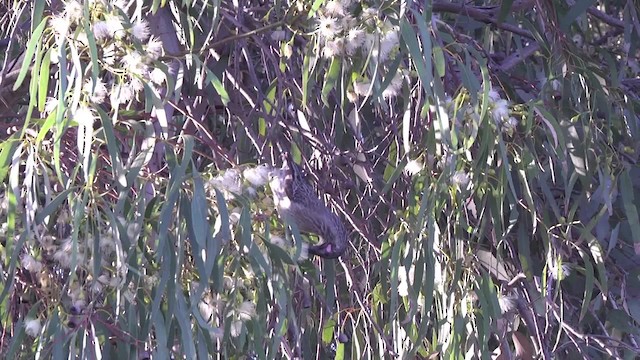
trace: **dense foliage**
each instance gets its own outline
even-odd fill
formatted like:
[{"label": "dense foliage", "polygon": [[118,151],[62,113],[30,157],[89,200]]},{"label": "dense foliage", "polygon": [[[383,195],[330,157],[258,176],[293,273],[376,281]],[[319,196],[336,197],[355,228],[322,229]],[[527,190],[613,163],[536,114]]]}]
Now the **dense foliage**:
[{"label": "dense foliage", "polygon": [[[4,358],[207,358],[389,358],[484,357],[633,358],[640,350],[640,222],[636,199],[640,197],[640,174],[637,164],[640,147],[640,11],[637,1],[513,1],[495,2],[307,0],[235,1],[14,0],[0,2],[0,180],[0,355]],[[323,240],[284,223],[274,207],[268,180],[286,152],[291,152],[321,196],[351,231],[348,251],[338,260],[309,258],[306,244]]]}]

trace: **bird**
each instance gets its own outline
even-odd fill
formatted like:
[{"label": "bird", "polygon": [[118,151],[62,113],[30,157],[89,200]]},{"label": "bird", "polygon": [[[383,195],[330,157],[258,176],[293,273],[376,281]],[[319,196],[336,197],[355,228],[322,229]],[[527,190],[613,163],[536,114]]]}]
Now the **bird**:
[{"label": "bird", "polygon": [[280,216],[290,222],[294,222],[301,232],[316,234],[322,238],[323,243],[309,247],[309,253],[323,258],[332,259],[340,257],[346,250],[348,243],[348,233],[341,219],[326,206],[320,199],[307,179],[302,169],[293,159],[292,154],[288,153],[283,156],[283,166],[279,169],[275,169],[271,176],[270,185],[276,207]]}]

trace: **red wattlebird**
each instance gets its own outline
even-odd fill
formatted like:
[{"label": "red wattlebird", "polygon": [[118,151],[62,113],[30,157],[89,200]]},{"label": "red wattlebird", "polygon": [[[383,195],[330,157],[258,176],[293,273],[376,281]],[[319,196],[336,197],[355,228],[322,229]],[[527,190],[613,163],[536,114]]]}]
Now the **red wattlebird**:
[{"label": "red wattlebird", "polygon": [[274,198],[274,202],[281,217],[296,224],[301,232],[318,234],[323,240],[322,244],[309,247],[309,253],[325,258],[337,258],[345,252],[348,244],[348,234],[343,223],[337,215],[330,211],[328,207],[319,199],[311,185],[307,182],[301,168],[293,160],[291,154],[288,154],[281,169],[275,169],[270,183]]}]

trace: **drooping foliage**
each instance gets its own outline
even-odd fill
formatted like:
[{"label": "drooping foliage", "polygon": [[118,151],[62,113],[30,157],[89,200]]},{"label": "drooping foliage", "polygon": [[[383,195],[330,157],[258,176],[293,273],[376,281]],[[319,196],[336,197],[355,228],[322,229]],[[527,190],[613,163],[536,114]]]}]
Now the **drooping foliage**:
[{"label": "drooping foliage", "polygon": [[[225,1],[18,0],[0,3],[0,180],[0,353],[2,357],[175,358],[316,358],[559,357],[607,358],[636,356],[640,319],[640,219],[637,210],[640,90],[640,10],[634,1],[512,1],[496,2],[307,0]],[[275,210],[269,186],[270,172],[281,165],[283,152],[291,152],[323,199],[351,231],[349,248],[339,260],[309,258],[306,244],[322,240],[285,223]]]}]

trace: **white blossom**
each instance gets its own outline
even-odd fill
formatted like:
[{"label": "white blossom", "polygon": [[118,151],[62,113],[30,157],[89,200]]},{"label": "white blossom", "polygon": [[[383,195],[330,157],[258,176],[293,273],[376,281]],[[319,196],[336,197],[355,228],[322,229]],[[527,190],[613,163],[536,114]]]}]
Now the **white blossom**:
[{"label": "white blossom", "polygon": [[135,51],[131,51],[133,52],[128,53],[122,57],[121,61],[123,68],[127,70],[133,74],[142,75],[147,72],[147,66],[144,64],[142,56],[139,52]]},{"label": "white blossom", "polygon": [[114,238],[109,234],[102,234],[101,236],[100,234],[99,246],[103,256],[108,256],[115,251],[116,248],[116,244]]},{"label": "white blossom", "polygon": [[77,122],[79,126],[92,127],[96,116],[90,108],[82,105],[77,108],[77,109],[73,115],[73,120]]},{"label": "white blossom", "polygon": [[352,28],[358,25],[358,21],[354,17],[349,14],[347,14],[340,19],[340,29],[343,30],[347,30]]},{"label": "white blossom", "polygon": [[257,187],[264,186],[268,182],[269,178],[269,174],[270,170],[268,166],[261,165],[263,166],[258,166],[249,168],[244,170],[243,174],[244,178],[248,181],[253,185]]},{"label": "white blossom", "polygon": [[345,47],[345,43],[344,38],[336,38],[331,40],[327,40],[323,49],[323,53],[322,53],[325,58],[332,58],[336,56],[341,56],[344,52]]},{"label": "white blossom", "polygon": [[64,268],[69,268],[71,264],[71,255],[66,252],[62,250],[59,250],[54,253],[53,257],[56,262],[58,262],[59,265]]},{"label": "white blossom", "polygon": [[198,309],[199,309],[201,315],[204,319],[207,322],[211,320],[215,310],[215,308],[213,305],[206,301],[200,301],[198,305]]},{"label": "white blossom", "polygon": [[371,82],[367,81],[355,81],[353,85],[354,91],[357,95],[362,96],[367,96],[371,95]]},{"label": "white blossom", "polygon": [[156,37],[152,35],[147,43],[146,50],[146,54],[149,59],[153,61],[157,60],[160,56],[162,54],[163,46],[162,42]]},{"label": "white blossom", "polygon": [[331,39],[337,35],[342,29],[336,18],[332,17],[321,17],[319,21],[318,27],[318,31],[323,38]]},{"label": "white blossom", "polygon": [[492,88],[489,92],[489,94],[488,95],[490,100],[495,103],[497,101],[501,99],[500,95],[499,94],[496,90]]},{"label": "white blossom", "polygon": [[244,194],[248,197],[252,198],[256,197],[257,193],[256,189],[250,186],[244,188]]},{"label": "white blossom", "polygon": [[139,93],[140,92],[144,89],[144,84],[142,80],[137,76],[129,76],[129,85],[135,94]]},{"label": "white blossom", "polygon": [[126,84],[118,84],[113,86],[110,95],[110,100],[112,105],[117,103],[120,104],[126,103],[130,101],[134,98],[134,93],[130,86]]},{"label": "white blossom", "polygon": [[159,280],[157,276],[155,275],[148,275],[144,277],[144,279],[145,285],[150,288],[156,286],[159,282]]},{"label": "white blossom", "polygon": [[415,159],[409,160],[404,169],[404,172],[411,176],[413,176],[419,173],[423,168],[423,164],[419,161]]},{"label": "white blossom", "polygon": [[55,34],[59,37],[67,35],[70,24],[68,18],[54,15],[49,20],[49,24],[53,30]]},{"label": "white blossom", "polygon": [[270,237],[270,242],[275,245],[281,248],[286,249],[290,247],[290,244],[283,238],[279,236],[271,234]]},{"label": "white blossom", "polygon": [[399,44],[399,37],[397,28],[393,28],[393,29],[386,33],[382,38],[380,42],[379,57],[380,61],[386,61],[394,50],[398,48]]},{"label": "white blossom", "polygon": [[516,128],[518,123],[517,119],[513,117],[509,117],[509,119],[503,122],[501,130],[505,133],[511,135]]},{"label": "white blossom", "polygon": [[165,74],[162,70],[158,68],[155,68],[150,72],[149,77],[150,81],[157,85],[161,85],[166,79],[166,75]]},{"label": "white blossom", "polygon": [[469,174],[464,171],[460,170],[461,171],[456,171],[451,178],[451,184],[457,186],[459,190],[460,189],[467,189],[468,186],[470,182],[470,178]]},{"label": "white blossom", "polygon": [[548,264],[548,272],[554,280],[563,280],[571,274],[571,265],[566,263],[562,263],[561,259],[553,259]]},{"label": "white blossom", "polygon": [[106,65],[113,66],[115,65],[116,55],[116,49],[115,44],[111,43],[107,43],[109,44],[104,47],[103,48],[103,53],[102,60]]},{"label": "white blossom", "polygon": [[99,21],[93,24],[92,23],[92,28],[93,34],[95,38],[98,42],[104,41],[110,39],[112,34],[110,32],[108,24],[104,21]]},{"label": "white blossom", "polygon": [[57,98],[51,97],[47,97],[45,104],[45,106],[44,113],[47,115],[51,114],[57,107],[59,102]]},{"label": "white blossom", "polygon": [[142,20],[137,22],[132,26],[131,31],[132,35],[138,40],[141,41],[145,41],[149,38],[150,32],[148,24],[145,20]]},{"label": "white blossom", "polygon": [[219,340],[223,338],[224,336],[224,332],[222,328],[218,327],[214,328],[209,330],[209,334],[212,340]]},{"label": "white blossom", "polygon": [[249,301],[244,301],[237,310],[238,315],[241,320],[245,321],[249,320],[256,315],[256,310],[255,305],[254,303]]},{"label": "white blossom", "polygon": [[351,56],[355,54],[359,48],[363,46],[365,42],[366,38],[366,34],[364,30],[354,28],[349,30],[346,37],[345,44],[345,49],[347,54]]},{"label": "white blossom", "polygon": [[498,301],[500,309],[503,314],[510,312],[512,310],[516,307],[516,298],[512,296],[498,296]]},{"label": "white blossom", "polygon": [[83,13],[83,6],[76,0],[71,0],[65,4],[65,10],[64,12],[69,21],[78,23],[84,16]]},{"label": "white blossom", "polygon": [[82,311],[86,308],[86,301],[84,298],[84,294],[80,293],[77,297],[78,298],[73,299],[72,304],[72,310],[78,314],[83,312]]},{"label": "white blossom", "polygon": [[226,274],[223,278],[223,288],[226,290],[230,290],[235,288],[235,283],[234,279],[229,276],[226,276]]},{"label": "white blossom", "polygon": [[326,14],[332,16],[342,16],[345,14],[345,10],[342,3],[339,1],[333,0],[329,0],[331,1],[326,2],[324,9]]},{"label": "white blossom", "polygon": [[85,83],[83,87],[83,91],[88,95],[91,102],[95,104],[99,104],[103,103],[106,97],[107,93],[107,89],[105,84],[100,78],[96,78],[95,87],[92,80],[88,79]]},{"label": "white blossom", "polygon": [[135,241],[139,235],[141,227],[138,223],[133,222],[128,224],[126,228],[127,236],[128,237],[130,241]]},{"label": "white blossom", "polygon": [[109,15],[105,17],[105,21],[109,32],[112,36],[112,37],[116,39],[120,39],[124,36],[125,32],[122,22],[118,16],[114,15]]},{"label": "white blossom", "polygon": [[403,75],[402,71],[398,71],[394,76],[390,83],[389,84],[382,93],[384,99],[389,98],[395,97],[399,94],[403,84]]},{"label": "white blossom", "polygon": [[374,26],[378,17],[378,10],[370,7],[363,10],[360,16],[360,18],[364,21],[366,25],[370,26]]},{"label": "white blossom", "polygon": [[237,321],[233,321],[230,328],[230,332],[232,337],[238,337],[240,334],[242,329],[243,323],[241,320],[235,320]]},{"label": "white blossom", "polygon": [[43,267],[42,263],[38,261],[30,255],[29,254],[25,254],[21,259],[21,263],[24,269],[33,273],[37,273],[41,271]]},{"label": "white blossom", "polygon": [[104,289],[104,285],[101,283],[97,281],[93,281],[90,286],[89,291],[93,294],[100,294],[102,293]]},{"label": "white blossom", "polygon": [[492,116],[496,124],[501,124],[501,123],[509,118],[509,112],[508,101],[503,99],[497,100],[494,104],[492,111]]},{"label": "white blossom", "polygon": [[240,178],[240,174],[239,170],[235,169],[228,169],[222,174],[217,176],[211,180],[210,180],[208,184],[218,189],[219,190],[227,192],[231,194],[242,194],[242,183]]},{"label": "white blossom", "polygon": [[41,329],[41,325],[40,320],[36,318],[37,319],[27,319],[25,322],[25,332],[28,336],[35,337],[39,335]]},{"label": "white blossom", "polygon": [[379,46],[380,38],[378,34],[376,33],[366,33],[363,46],[364,51],[367,55],[370,54],[375,57],[377,57],[379,52]]}]

